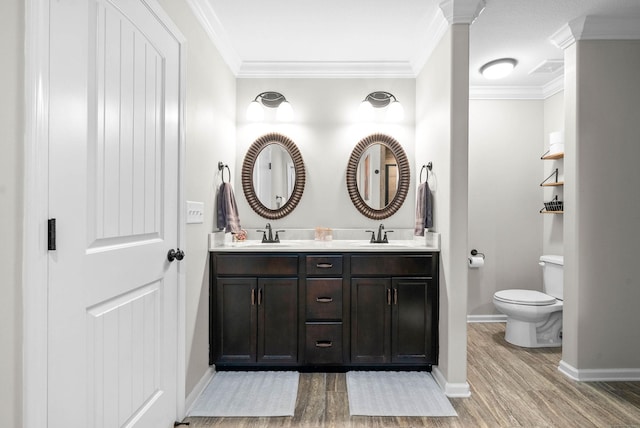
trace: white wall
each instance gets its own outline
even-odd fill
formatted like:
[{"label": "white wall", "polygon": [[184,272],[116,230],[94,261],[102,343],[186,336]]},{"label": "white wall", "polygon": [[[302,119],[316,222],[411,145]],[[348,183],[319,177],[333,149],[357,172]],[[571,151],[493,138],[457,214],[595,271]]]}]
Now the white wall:
[{"label": "white wall", "polygon": [[485,267],[469,270],[468,310],[469,316],[497,314],[492,299],[495,292],[502,289],[515,288],[542,290],[542,279],[538,261],[542,252],[543,215],[538,212],[543,205],[543,193],[539,185],[544,178],[542,155],[544,136],[544,102],[540,100],[471,100],[470,104],[469,139],[469,246],[485,254]]},{"label": "white wall", "polygon": [[[384,133],[396,139],[403,148],[412,167],[415,159],[415,79],[331,79],[283,78],[279,79],[237,79],[237,150],[236,165],[230,165],[235,180],[234,187],[242,227],[248,230],[263,228],[267,220],[257,215],[249,206],[242,192],[241,179],[242,161],[249,146],[259,137],[270,132],[278,132],[294,140],[301,154],[306,168],[306,184],[301,201],[292,213],[282,219],[271,221],[275,228],[312,228],[319,226],[338,228],[363,228],[376,227],[379,222],[368,219],[357,211],[351,202],[346,189],[346,170],[349,157],[356,144],[363,138],[373,133]],[[379,123],[362,123],[358,121],[357,112],[360,102],[372,91],[387,91],[395,95],[405,109],[405,120],[397,124]],[[265,91],[277,91],[285,96],[294,109],[295,119],[290,124],[267,121],[260,123],[247,123],[246,118],[246,107],[258,94]],[[412,228],[415,220],[415,190],[416,170],[411,168],[411,189],[404,204],[397,213],[383,221],[386,228]],[[269,110],[264,118],[272,116]]]},{"label": "white wall", "polygon": [[[544,100],[544,146],[540,149],[543,154],[549,147],[549,133],[564,130],[564,93],[560,92]],[[547,254],[564,255],[564,250],[563,244],[564,240],[563,215],[549,215],[543,215],[543,253]],[[559,176],[561,181],[564,176],[564,159],[548,160],[543,162],[544,168],[543,176],[546,178],[557,168],[559,169]],[[549,201],[557,194],[559,200],[564,200],[564,186],[543,188],[543,201]]]},{"label": "white wall", "polygon": [[640,239],[640,201],[638,160],[640,156],[640,86],[637,79],[640,66],[640,41],[579,41],[565,50],[566,74],[565,78],[566,134],[565,167],[566,171],[564,228],[565,234],[565,298],[564,331],[563,361],[579,376],[588,375],[587,369],[602,373],[611,373],[610,369],[626,369],[640,379],[640,341],[638,332],[640,292],[637,269],[637,250]]},{"label": "white wall", "polygon": [[448,29],[422,70],[416,81],[416,156],[420,163],[433,162],[433,171],[437,185],[433,190],[434,210],[434,230],[442,233],[440,270],[439,365],[437,369],[453,392],[466,389],[466,360],[467,274],[467,240],[468,222],[467,218],[468,194],[468,132],[469,104],[468,83],[469,25],[452,25]]},{"label": "white wall", "polygon": [[208,234],[214,228],[214,211],[215,185],[219,180],[217,161],[235,164],[235,78],[186,4],[169,0],[159,0],[162,6],[187,39],[186,90],[186,158],[185,187],[187,200],[205,202],[205,218],[203,224],[187,224],[186,229],[186,296],[186,395],[190,393],[208,369],[209,329],[209,287]]},{"label": "white wall", "polygon": [[3,57],[0,70],[0,141],[2,152],[0,159],[0,232],[3,254],[0,258],[1,285],[0,310],[0,341],[2,348],[0,355],[0,412],[2,423],[12,427],[20,427],[22,407],[22,294],[21,290],[23,190],[22,177],[23,173],[24,119],[24,4],[22,0],[3,0],[0,5],[0,51]]}]

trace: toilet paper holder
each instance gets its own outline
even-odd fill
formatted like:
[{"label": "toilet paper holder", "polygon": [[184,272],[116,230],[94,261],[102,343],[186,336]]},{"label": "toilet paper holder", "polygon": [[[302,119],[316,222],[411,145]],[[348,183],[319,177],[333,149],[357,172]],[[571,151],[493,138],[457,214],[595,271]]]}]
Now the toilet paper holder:
[{"label": "toilet paper holder", "polygon": [[485,258],[485,254],[477,251],[476,249],[472,249],[470,253],[473,257],[474,256],[480,255],[483,259]]}]

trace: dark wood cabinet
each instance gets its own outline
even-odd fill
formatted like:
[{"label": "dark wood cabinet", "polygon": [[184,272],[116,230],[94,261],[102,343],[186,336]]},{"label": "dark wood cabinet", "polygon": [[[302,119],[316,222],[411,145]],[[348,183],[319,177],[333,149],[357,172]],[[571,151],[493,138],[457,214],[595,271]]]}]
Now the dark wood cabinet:
[{"label": "dark wood cabinet", "polygon": [[372,364],[381,364],[390,363],[403,365],[424,364],[435,364],[437,360],[437,348],[435,327],[436,295],[435,282],[427,278],[353,278],[351,285],[352,311],[351,316],[351,359],[353,363]]},{"label": "dark wood cabinet", "polygon": [[435,331],[437,320],[435,312],[437,311],[437,286],[433,279],[425,278],[393,278],[392,282],[391,329],[391,362],[401,364],[425,363],[432,364],[437,364],[437,331]]},{"label": "dark wood cabinet", "polygon": [[430,365],[437,364],[437,312],[438,308],[437,271],[437,257],[433,254],[403,255],[376,255],[362,254],[351,257],[351,299],[352,303],[351,322],[351,361],[366,364]]},{"label": "dark wood cabinet", "polygon": [[281,367],[320,370],[387,367],[428,369],[438,361],[438,253],[345,253],[335,254],[277,253],[219,253],[211,253],[211,268],[210,363],[221,369],[261,367]]},{"label": "dark wood cabinet", "polygon": [[390,307],[389,302],[391,281],[387,278],[358,278],[351,281],[351,361],[355,363],[390,363]]},{"label": "dark wood cabinet", "polygon": [[225,363],[251,363],[256,361],[257,351],[257,312],[255,304],[257,282],[257,278],[217,278],[217,306],[215,312],[217,316],[214,325],[216,330],[214,336],[217,353],[215,361]]},{"label": "dark wood cabinet", "polygon": [[[260,255],[253,262],[249,256],[221,256],[221,259],[212,258],[212,264],[220,268],[214,281],[216,298],[212,305],[215,309],[216,316],[211,318],[210,342],[212,346],[210,362],[223,365],[251,365],[256,363],[273,365],[296,364],[298,360],[298,294],[297,257],[271,257],[266,259]],[[262,271],[264,275],[289,274],[295,273],[296,277],[228,277],[223,274],[241,275],[247,271],[251,274],[256,274],[255,266],[261,263],[269,268]]]},{"label": "dark wood cabinet", "polygon": [[305,255],[305,290],[306,297],[304,351],[304,364],[312,366],[342,366],[345,362],[344,331],[346,325],[343,315],[349,311],[344,309],[349,300],[343,298],[344,291],[343,282],[344,270],[343,255],[332,254],[328,255]]},{"label": "dark wood cabinet", "polygon": [[263,278],[258,280],[258,287],[256,300],[258,315],[258,336],[257,363],[297,363],[297,335],[298,331],[297,322],[298,301],[297,296],[298,278]]}]

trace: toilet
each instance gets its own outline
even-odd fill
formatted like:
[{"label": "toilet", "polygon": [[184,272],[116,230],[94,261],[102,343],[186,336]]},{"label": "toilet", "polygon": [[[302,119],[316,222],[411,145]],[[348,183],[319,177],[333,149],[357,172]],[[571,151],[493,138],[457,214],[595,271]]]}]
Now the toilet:
[{"label": "toilet", "polygon": [[502,290],[495,293],[493,299],[496,309],[507,316],[505,340],[513,345],[530,348],[562,346],[563,275],[563,256],[551,255],[542,255],[539,263],[543,270],[543,292],[532,290],[516,289]]}]

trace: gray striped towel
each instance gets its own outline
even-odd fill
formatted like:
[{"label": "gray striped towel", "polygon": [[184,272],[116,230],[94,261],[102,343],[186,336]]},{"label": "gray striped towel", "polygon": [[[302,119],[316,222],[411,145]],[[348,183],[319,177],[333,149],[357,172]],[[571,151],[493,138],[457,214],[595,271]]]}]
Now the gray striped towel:
[{"label": "gray striped towel", "polygon": [[416,236],[424,236],[424,229],[433,227],[432,214],[432,198],[428,183],[426,182],[419,185],[416,206],[416,216],[414,234]]},{"label": "gray striped towel", "polygon": [[220,230],[224,228],[226,232],[238,233],[241,229],[239,216],[236,202],[232,187],[230,183],[222,183],[218,191],[217,200],[217,226]]}]

